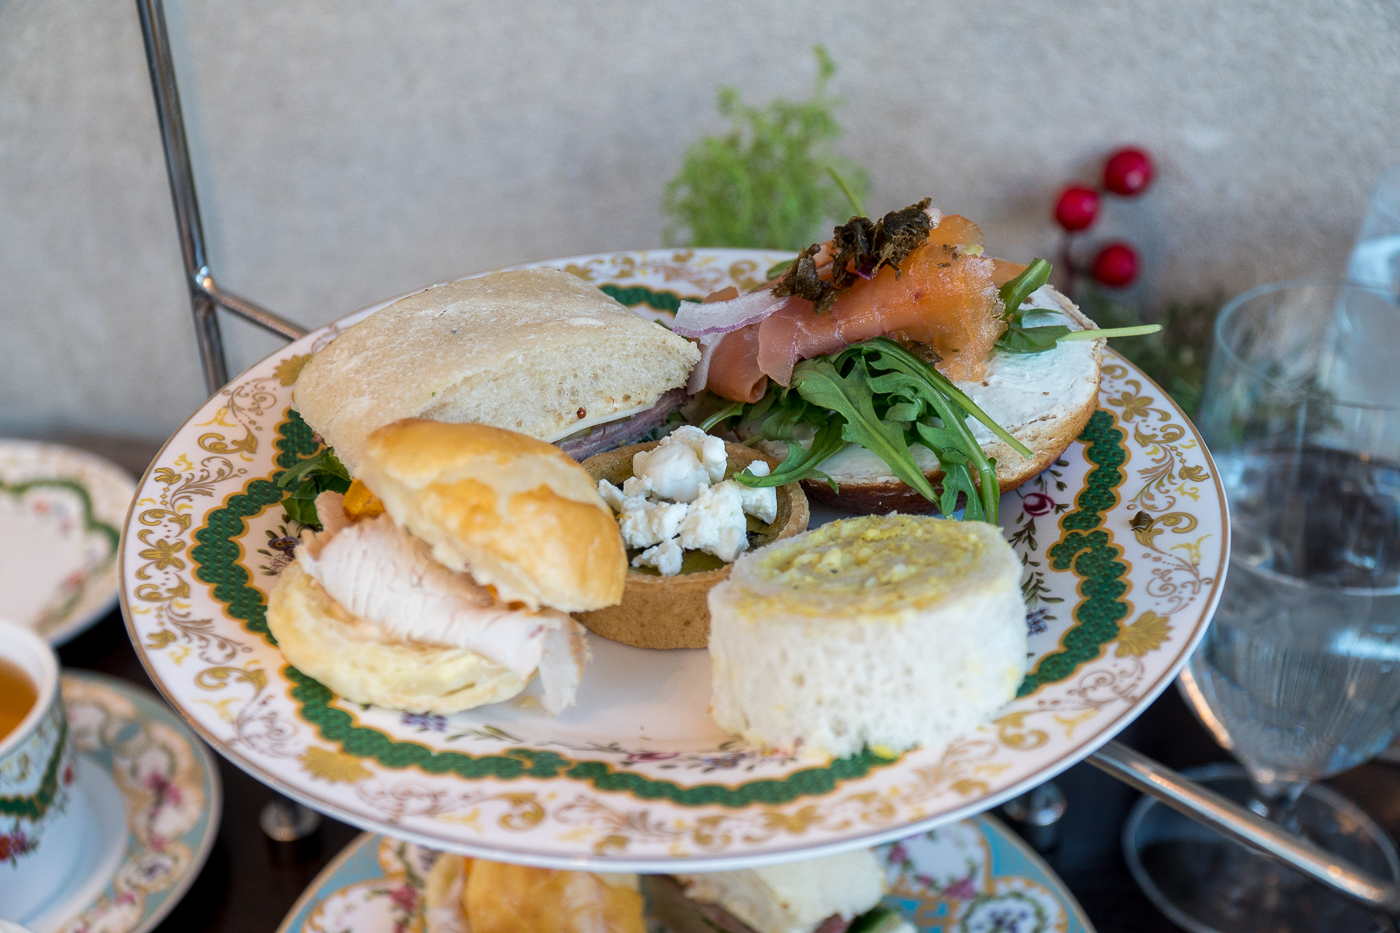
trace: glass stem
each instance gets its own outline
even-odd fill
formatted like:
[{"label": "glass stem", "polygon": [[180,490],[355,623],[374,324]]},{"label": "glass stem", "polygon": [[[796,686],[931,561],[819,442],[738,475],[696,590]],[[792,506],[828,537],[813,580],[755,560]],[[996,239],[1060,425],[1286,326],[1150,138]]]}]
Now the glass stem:
[{"label": "glass stem", "polygon": [[1305,835],[1296,814],[1296,804],[1308,785],[1308,781],[1283,779],[1273,775],[1262,776],[1256,773],[1250,776],[1254,792],[1247,805],[1252,811],[1298,835]]}]

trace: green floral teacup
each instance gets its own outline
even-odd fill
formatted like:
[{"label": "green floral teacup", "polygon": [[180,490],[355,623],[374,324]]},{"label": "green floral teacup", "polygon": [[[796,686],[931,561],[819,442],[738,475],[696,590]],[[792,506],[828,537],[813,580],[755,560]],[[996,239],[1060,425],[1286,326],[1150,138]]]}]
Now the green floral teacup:
[{"label": "green floral teacup", "polygon": [[68,882],[71,867],[81,860],[83,828],[89,822],[86,801],[75,786],[74,753],[60,693],[57,660],[48,644],[28,629],[0,619],[0,658],[21,670],[37,689],[37,699],[29,712],[9,734],[0,739],[0,918],[23,923]]}]

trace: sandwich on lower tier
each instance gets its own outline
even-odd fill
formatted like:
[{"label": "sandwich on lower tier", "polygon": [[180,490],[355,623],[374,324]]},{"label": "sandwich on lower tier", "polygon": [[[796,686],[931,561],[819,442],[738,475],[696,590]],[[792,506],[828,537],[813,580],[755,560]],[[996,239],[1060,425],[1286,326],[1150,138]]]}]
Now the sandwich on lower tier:
[{"label": "sandwich on lower tier", "polygon": [[450,423],[473,422],[507,429],[558,445],[577,460],[629,442],[659,426],[682,404],[687,376],[700,354],[688,341],[637,314],[573,274],[550,268],[495,273],[433,287],[397,301],[345,330],[301,369],[294,388],[294,407],[323,438],[352,476],[356,475],[371,431],[408,416]]},{"label": "sandwich on lower tier", "polygon": [[785,459],[769,476],[740,478],[756,486],[801,480],[810,498],[858,512],[941,510],[946,515],[965,504],[967,517],[995,521],[998,493],[1016,487],[1052,463],[1076,437],[1096,406],[1103,336],[1068,300],[1046,284],[1050,267],[1042,259],[1026,267],[983,256],[981,231],[965,218],[928,209],[927,200],[873,221],[860,216],[837,228],[833,240],[805,250],[783,275],[760,290],[728,300],[681,304],[675,332],[698,339],[704,351],[688,385],[726,400],[709,424],[728,423],[740,436]]},{"label": "sandwich on lower tier", "polygon": [[645,933],[644,907],[637,874],[545,869],[469,858],[443,853],[434,863],[425,877],[423,916],[425,933]]},{"label": "sandwich on lower tier", "polygon": [[520,434],[488,426],[405,419],[370,432],[359,449],[359,477],[346,493],[322,492],[315,501],[322,530],[300,547],[268,598],[267,623],[288,661],[347,700],[415,712],[449,713],[514,697],[538,673],[544,708],[554,713],[573,703],[586,654],[581,628],[566,613],[604,608],[620,601],[628,564],[617,524],[587,473],[558,448]]},{"label": "sandwich on lower tier", "polygon": [[746,870],[645,877],[642,884],[656,916],[670,933],[849,933],[913,933],[914,928],[896,914],[878,905],[886,890],[885,874],[872,850],[858,850],[849,853]]}]

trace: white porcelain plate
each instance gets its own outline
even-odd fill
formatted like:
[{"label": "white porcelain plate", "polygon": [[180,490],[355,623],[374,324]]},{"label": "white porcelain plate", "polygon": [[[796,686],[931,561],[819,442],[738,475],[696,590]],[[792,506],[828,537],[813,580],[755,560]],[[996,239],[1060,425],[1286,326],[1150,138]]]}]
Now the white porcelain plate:
[{"label": "white porcelain plate", "polygon": [[216,838],[222,801],[216,762],[206,748],[164,704],[142,689],[115,678],[71,671],[62,674],[62,693],[78,755],[77,785],[84,796],[94,824],[84,834],[84,850],[74,856],[68,881],[33,916],[17,918],[36,933],[147,933],[173,909],[200,871]]},{"label": "white porcelain plate", "polygon": [[0,616],[30,627],[56,647],[76,635],[110,611],[118,595],[116,552],[121,528],[136,486],[122,469],[99,457],[64,445],[0,438]]},{"label": "white porcelain plate", "polygon": [[[886,869],[891,891],[883,905],[900,912],[923,933],[952,933],[956,931],[1000,931],[1004,933],[1093,933],[1093,927],[1063,883],[1025,843],[994,819],[979,816],[877,848],[877,854]],[[424,917],[425,876],[442,853],[388,837],[365,834],[350,844],[325,868],[290,911],[277,933],[396,933],[408,930],[443,933],[452,926]]]},{"label": "white porcelain plate", "polygon": [[[208,402],[170,440],[141,483],[121,544],[123,603],[132,637],[154,681],[212,745],[255,776],[305,803],[362,827],[437,848],[511,861],[566,867],[586,863],[616,870],[663,870],[674,858],[723,869],[884,842],[985,810],[1080,760],[1126,725],[1170,682],[1202,634],[1218,596],[1228,548],[1225,506],[1213,465],[1192,426],[1164,393],[1117,356],[1106,355],[1100,405],[1080,439],[1047,471],[1001,500],[1002,525],[1024,561],[1033,659],[1020,694],[992,723],[945,746],[920,748],[889,761],[868,753],[827,763],[805,762],[744,745],[722,734],[708,718],[709,664],[706,651],[649,652],[595,638],[577,706],[552,719],[529,696],[451,716],[413,715],[345,703],[286,663],[266,632],[265,596],[290,557],[297,528],[284,518],[275,476],[319,448],[314,434],[289,407],[295,375],[312,352],[373,307],[305,337],[250,369]],[[554,261],[649,314],[729,285],[751,286],[781,254],[737,249],[619,253]]]}]

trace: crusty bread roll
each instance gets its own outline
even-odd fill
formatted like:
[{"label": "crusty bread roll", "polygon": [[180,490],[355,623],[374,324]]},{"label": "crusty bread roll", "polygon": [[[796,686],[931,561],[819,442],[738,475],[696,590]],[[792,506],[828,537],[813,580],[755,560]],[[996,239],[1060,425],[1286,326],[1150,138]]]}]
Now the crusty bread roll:
[{"label": "crusty bread roll", "polygon": [[[990,417],[1035,453],[1028,461],[969,416],[967,423],[986,454],[996,460],[998,483],[1002,493],[1016,488],[1051,465],[1080,433],[1097,407],[1103,340],[1067,342],[1038,354],[1012,354],[996,350],[989,359],[986,375],[981,381],[955,383]],[[897,478],[878,456],[856,445],[849,445],[819,467],[837,481],[840,491],[833,491],[825,481],[804,480],[803,487],[810,499],[858,514],[879,514],[891,511],[918,513],[933,511],[937,506]],[[1031,306],[1056,314],[1074,329],[1096,329],[1096,325],[1062,294],[1047,285],[1032,295]],[[933,454],[921,446],[914,447],[915,458],[937,490],[943,475]],[[1030,322],[1038,325],[1058,322],[1047,314]],[[767,449],[781,457],[782,445],[762,444]]]},{"label": "crusty bread roll", "polygon": [[883,753],[939,742],[974,729],[1014,696],[1025,672],[1028,640],[1019,560],[996,526],[898,514],[840,520],[740,557],[727,580],[710,591],[713,716],[720,728],[756,743],[817,755],[846,756],[868,747]]},{"label": "crusty bread roll", "polygon": [[830,856],[748,869],[674,875],[689,900],[719,907],[756,933],[814,933],[836,916],[847,922],[877,906],[887,888],[885,872],[873,850],[861,849]]},{"label": "crusty bread roll", "polygon": [[684,384],[700,353],[690,342],[639,316],[578,277],[558,269],[495,273],[431,288],[398,301],[351,327],[313,357],[297,376],[293,403],[308,424],[318,431],[352,473],[357,473],[367,436],[378,427],[408,417],[489,424],[550,441],[652,406],[663,393]]},{"label": "crusty bread roll", "polygon": [[266,620],[287,662],[348,701],[413,712],[446,714],[510,698],[525,689],[526,681],[474,651],[389,638],[345,611],[294,561],[285,568],[268,598]]},{"label": "crusty bread roll", "polygon": [[380,498],[393,521],[430,545],[435,559],[450,569],[469,572],[478,583],[495,587],[501,599],[535,609],[544,606],[568,612],[599,609],[621,600],[628,562],[617,524],[590,477],[573,460],[552,445],[506,430],[478,424],[450,424],[419,419],[407,419],[379,428],[367,438],[359,478]]},{"label": "crusty bread roll", "polygon": [[[728,576],[731,564],[715,569],[667,577],[628,569],[622,602],[599,610],[577,614],[575,618],[595,634],[632,646],[651,649],[706,648],[709,634],[708,590]],[[625,447],[589,458],[581,464],[593,480],[604,479],[618,486],[633,475],[632,458],[637,453],[655,448],[659,441]],[[796,482],[778,487],[778,511],[773,523],[779,540],[806,530],[810,515],[805,496]],[[730,478],[756,460],[764,460],[773,468],[778,462],[740,444],[725,443],[729,462],[725,478]]]},{"label": "crusty bread roll", "polygon": [[613,874],[547,869],[477,859],[469,862],[461,901],[472,933],[645,933],[644,904],[636,874]]}]

